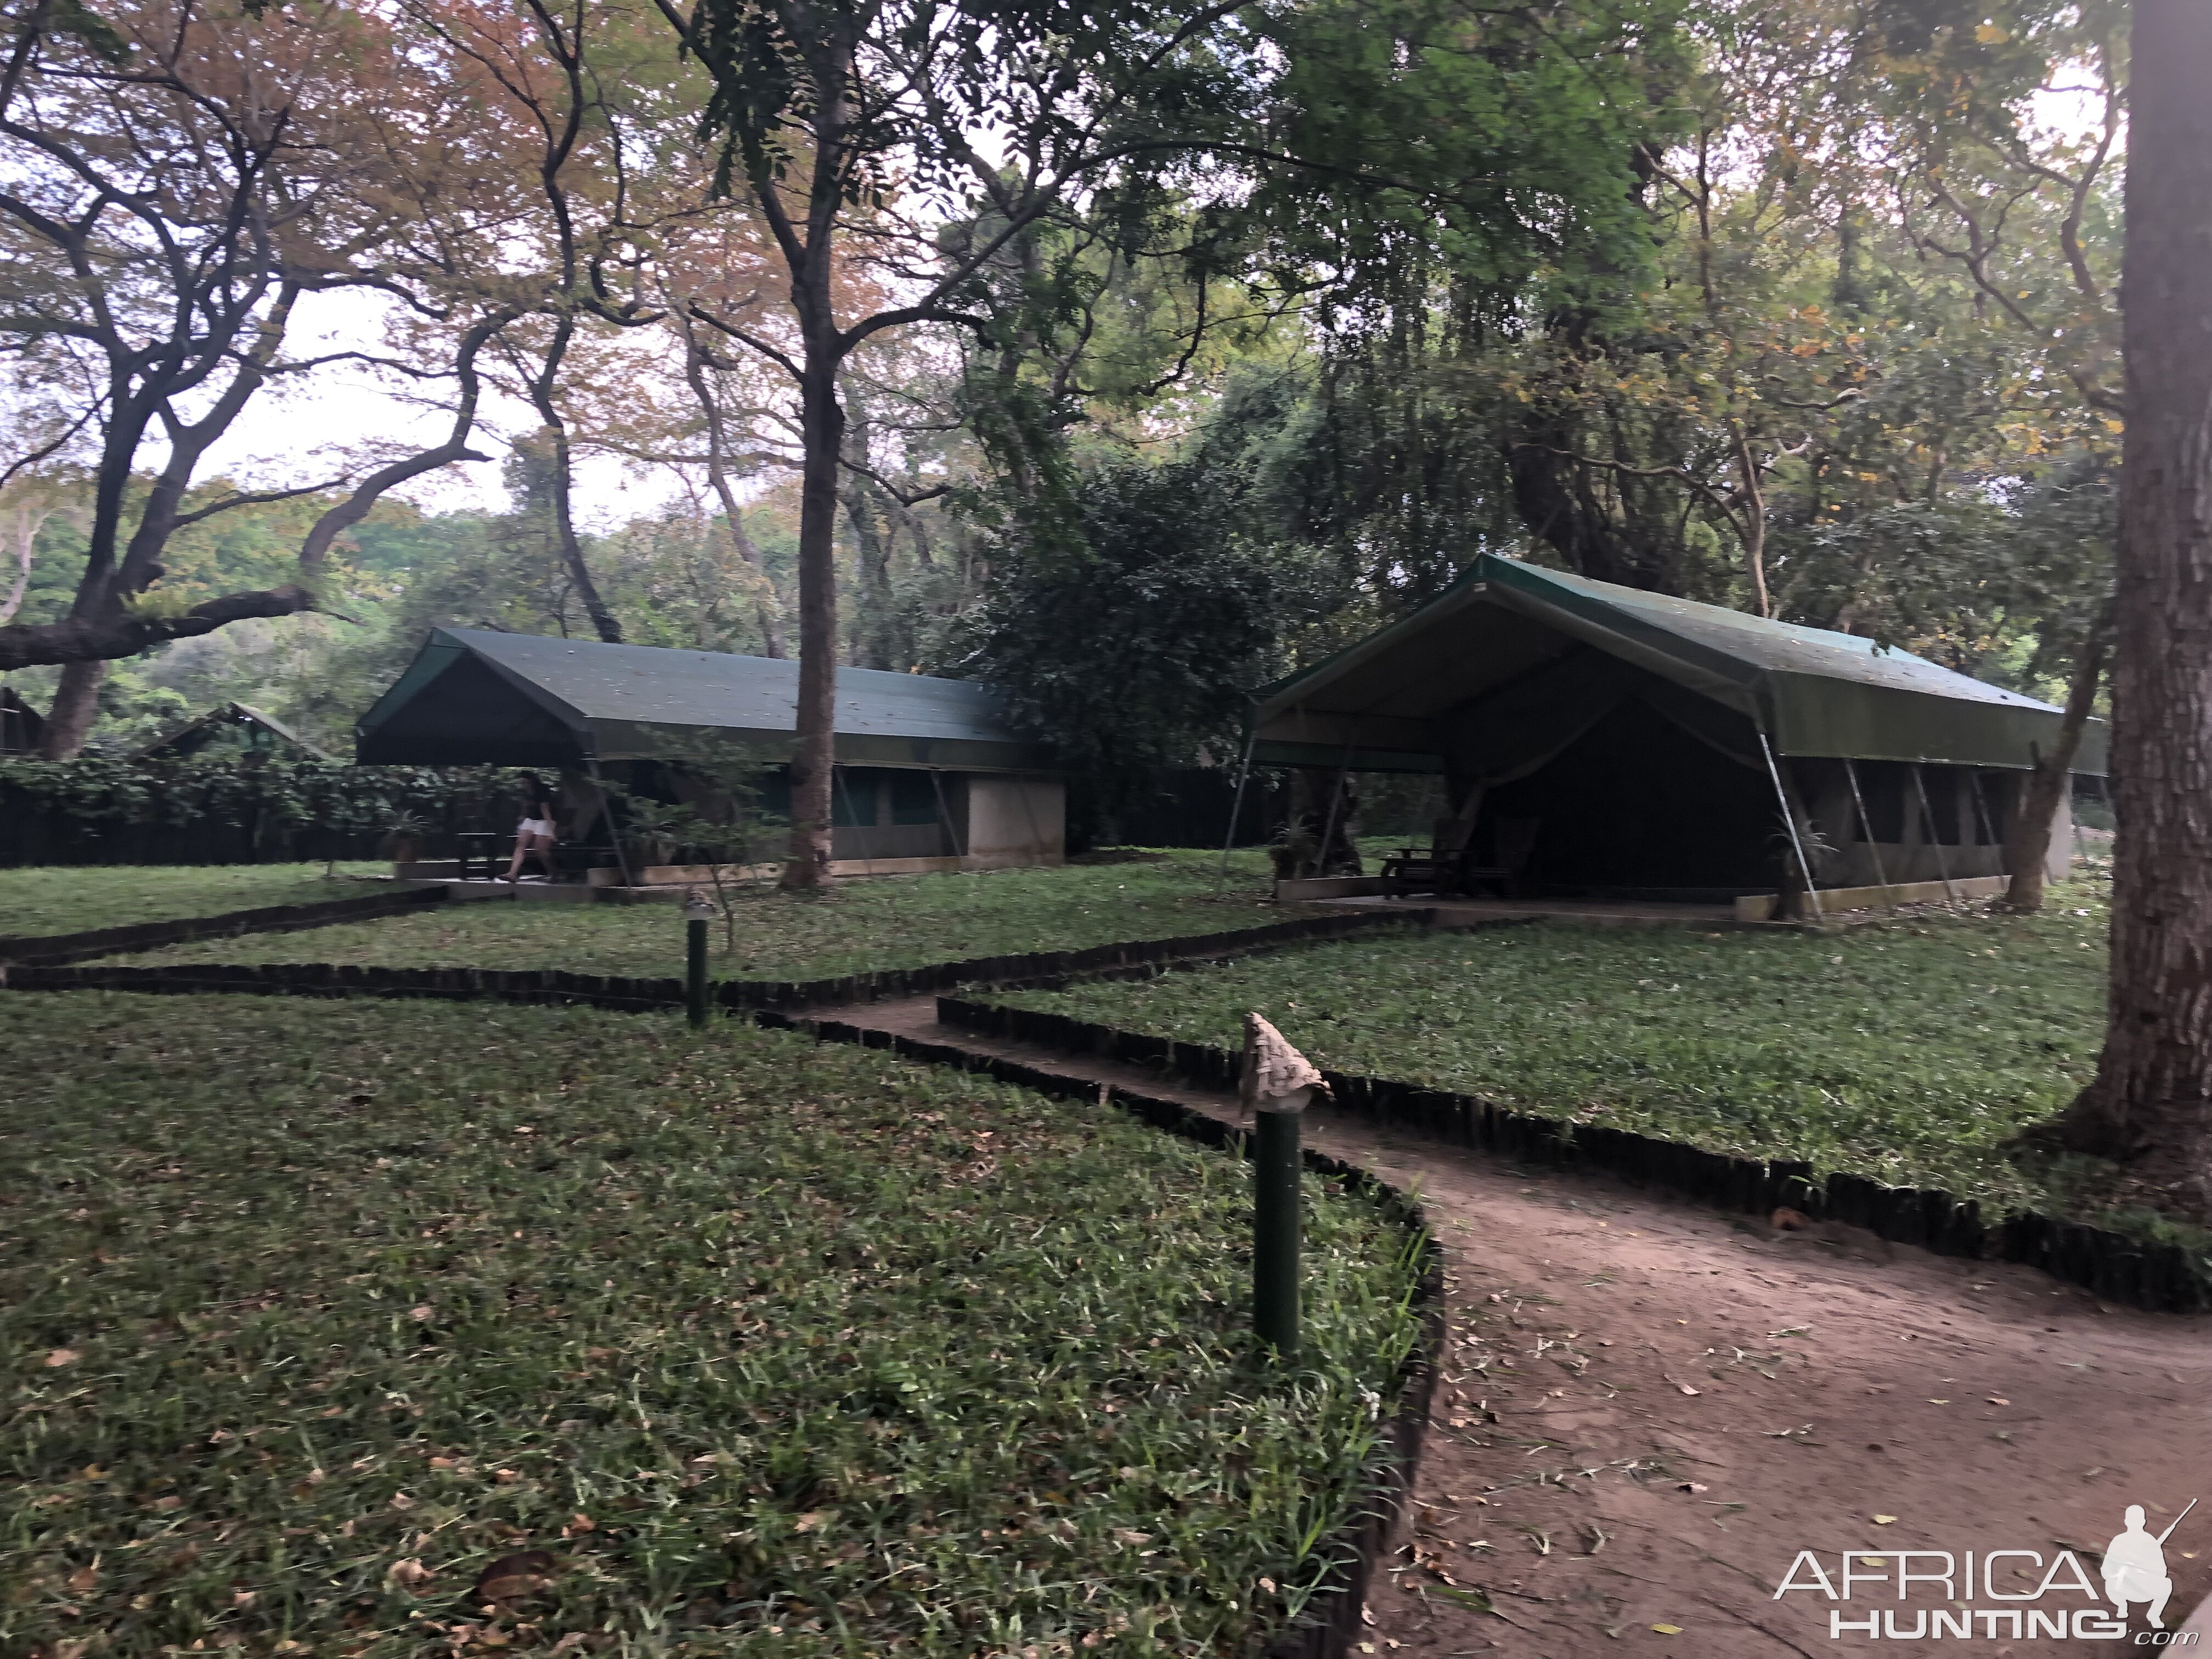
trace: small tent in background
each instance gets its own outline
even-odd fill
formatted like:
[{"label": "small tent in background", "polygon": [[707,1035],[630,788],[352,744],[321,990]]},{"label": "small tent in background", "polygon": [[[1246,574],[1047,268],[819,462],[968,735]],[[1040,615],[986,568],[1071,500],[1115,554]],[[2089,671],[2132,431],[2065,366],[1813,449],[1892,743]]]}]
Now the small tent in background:
[{"label": "small tent in background", "polygon": [[337,763],[335,757],[298,735],[276,720],[244,703],[230,702],[217,705],[135,751],[134,759],[226,758],[271,755]]},{"label": "small tent in background", "polygon": [[43,717],[23,702],[14,689],[0,685],[0,757],[35,757],[40,749],[45,723]]},{"label": "small tent in background", "polygon": [[[788,660],[457,629],[436,629],[409,668],[357,723],[356,757],[360,763],[487,764],[562,770],[564,799],[596,802],[599,779],[651,793],[673,787],[664,763],[672,743],[707,733],[757,747],[765,757],[787,756],[795,738],[798,664]],[[1060,863],[1064,856],[1064,783],[1045,769],[1045,751],[1014,731],[995,692],[977,683],[843,667],[836,671],[833,857],[854,872]],[[763,805],[780,816],[788,811],[788,780],[773,763],[763,781]]]},{"label": "small tent in background", "polygon": [[[2006,829],[2029,769],[2055,740],[2063,711],[1860,637],[1771,621],[1484,555],[1439,597],[1391,628],[1259,693],[1251,763],[1348,770],[1442,772],[1454,812],[1448,829],[1480,866],[1510,866],[1528,895],[1705,900],[1790,889],[1796,855],[1780,801],[1785,795],[1822,889],[1997,877]],[[2102,775],[2106,732],[2098,721],[2083,736],[2076,772]],[[2053,860],[2070,851],[2070,823],[2060,823]]]}]

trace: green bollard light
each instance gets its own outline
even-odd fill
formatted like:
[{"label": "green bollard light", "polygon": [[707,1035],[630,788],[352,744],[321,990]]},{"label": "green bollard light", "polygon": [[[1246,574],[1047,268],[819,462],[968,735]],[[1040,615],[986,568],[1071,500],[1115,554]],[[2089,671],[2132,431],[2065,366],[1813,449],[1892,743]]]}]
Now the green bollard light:
[{"label": "green bollard light", "polygon": [[1300,1344],[1301,1114],[1317,1089],[1327,1091],[1319,1073],[1259,1014],[1249,1013],[1240,1093],[1255,1119],[1254,1318],[1255,1332],[1283,1365],[1295,1362]]},{"label": "green bollard light", "polygon": [[689,1023],[693,1029],[702,1029],[708,1022],[710,1007],[707,968],[708,924],[714,915],[713,907],[694,889],[687,893],[684,908],[687,936],[687,1008]]}]

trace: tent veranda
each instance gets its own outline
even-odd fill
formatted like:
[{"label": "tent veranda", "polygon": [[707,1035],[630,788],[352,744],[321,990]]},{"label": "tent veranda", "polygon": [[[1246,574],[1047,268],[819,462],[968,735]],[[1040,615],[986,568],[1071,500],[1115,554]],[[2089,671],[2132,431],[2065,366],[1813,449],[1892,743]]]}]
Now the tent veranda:
[{"label": "tent veranda", "polygon": [[[1811,831],[1817,884],[1830,888],[1988,875],[2002,871],[2002,838],[2027,773],[2055,740],[2062,711],[1863,638],[1758,618],[1716,606],[1639,592],[1486,554],[1434,601],[1388,629],[1257,694],[1251,758],[1256,765],[1443,774],[1455,815],[1471,819],[1477,860],[1494,860],[1501,836],[1527,850],[1523,881],[1533,892],[1715,895],[1774,890],[1790,846],[1767,756]],[[2074,764],[2077,773],[2102,774],[2105,729],[2093,721]]]}]

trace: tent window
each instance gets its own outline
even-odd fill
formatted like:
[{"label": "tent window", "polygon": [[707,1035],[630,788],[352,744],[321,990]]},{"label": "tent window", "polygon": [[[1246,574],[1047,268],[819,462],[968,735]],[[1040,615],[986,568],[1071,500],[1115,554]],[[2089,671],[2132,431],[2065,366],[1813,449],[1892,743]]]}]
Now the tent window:
[{"label": "tent window", "polygon": [[[1905,800],[1910,786],[1905,766],[1893,762],[1858,761],[1855,766],[1874,842],[1892,845],[1903,841],[1905,820]],[[1863,833],[1855,821],[1854,832]]]},{"label": "tent window", "polygon": [[834,828],[873,827],[878,823],[878,794],[880,775],[878,770],[837,767],[832,789],[833,823]]},{"label": "tent window", "polygon": [[890,800],[890,822],[895,825],[933,824],[940,817],[938,792],[928,772],[895,770],[888,774]]},{"label": "tent window", "polygon": [[[1929,814],[1934,824],[1934,840],[1942,845],[1960,845],[1960,802],[1962,779],[1955,769],[1930,765],[1921,768],[1927,798]],[[1918,809],[1918,795],[1915,794],[1913,803],[1916,812]]]}]

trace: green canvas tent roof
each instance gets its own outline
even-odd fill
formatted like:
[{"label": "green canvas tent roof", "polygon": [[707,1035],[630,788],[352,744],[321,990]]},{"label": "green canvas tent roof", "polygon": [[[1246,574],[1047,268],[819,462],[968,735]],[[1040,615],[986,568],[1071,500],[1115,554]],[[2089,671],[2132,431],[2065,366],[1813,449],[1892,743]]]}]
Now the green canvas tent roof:
[{"label": "green canvas tent roof", "polygon": [[290,749],[334,764],[335,757],[303,738],[275,718],[251,706],[235,701],[221,703],[173,729],[135,751],[133,758],[188,756],[219,744],[226,733],[242,732],[246,747],[251,750]]},{"label": "green canvas tent roof", "polygon": [[[784,753],[795,732],[798,665],[788,660],[458,629],[436,629],[405,672],[362,717],[357,726],[357,757],[362,763],[561,765],[584,760],[634,758],[654,754],[664,734],[715,731]],[[1043,752],[1013,731],[998,694],[980,683],[840,667],[836,682],[836,757],[845,763],[1022,771],[1042,766]]]},{"label": "green canvas tent roof", "polygon": [[[1258,691],[1253,758],[1257,764],[1344,766],[1379,770],[1437,770],[1453,720],[1468,718],[1474,702],[1545,669],[1553,683],[1575,672],[1570,659],[1622,663],[1750,719],[1780,754],[2026,769],[2053,743],[2062,711],[1860,637],[1759,618],[1711,605],[1672,599],[1484,554],[1446,591],[1418,611],[1312,668]],[[2103,773],[2104,723],[2091,722],[2075,763],[2077,772]]]}]

